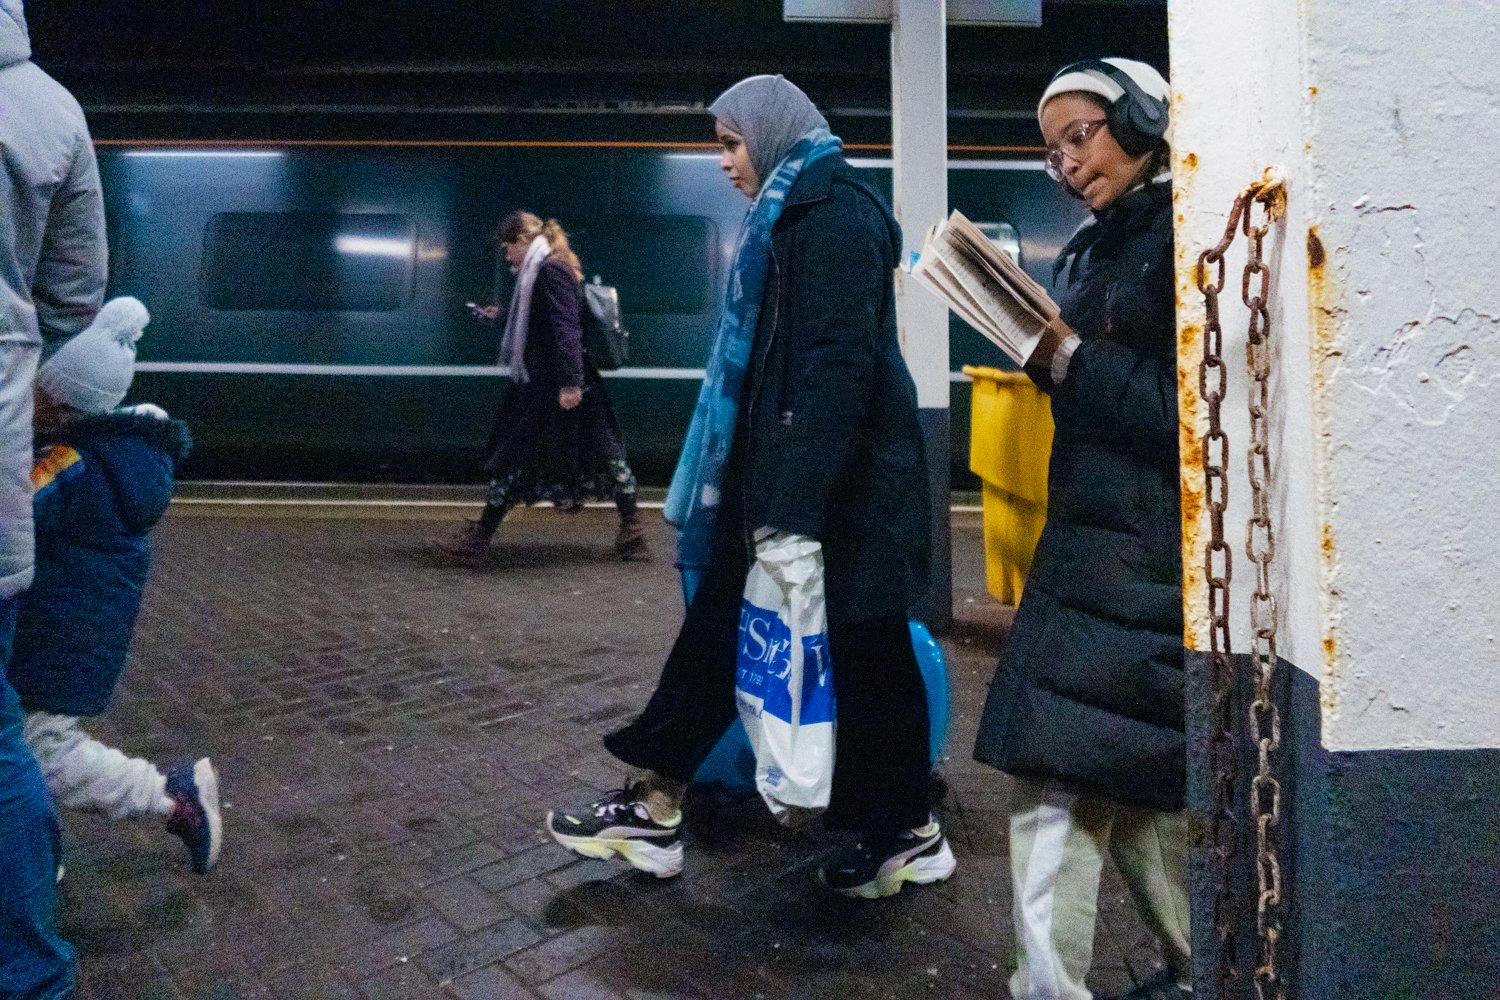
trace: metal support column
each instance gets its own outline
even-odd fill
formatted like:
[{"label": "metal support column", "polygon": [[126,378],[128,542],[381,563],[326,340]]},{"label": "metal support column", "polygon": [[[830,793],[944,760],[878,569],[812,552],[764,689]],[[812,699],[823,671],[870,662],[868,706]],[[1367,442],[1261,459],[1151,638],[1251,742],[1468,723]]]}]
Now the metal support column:
[{"label": "metal support column", "polygon": [[[892,103],[894,212],[903,229],[903,264],[920,250],[925,231],[948,214],[946,56],[946,0],[892,0]],[[952,578],[950,522],[949,423],[950,372],[948,311],[942,301],[914,287],[899,271],[896,284],[897,315],[905,357],[916,384],[929,473],[933,551],[929,592],[918,610],[918,616],[934,631],[947,631],[952,621]]]}]

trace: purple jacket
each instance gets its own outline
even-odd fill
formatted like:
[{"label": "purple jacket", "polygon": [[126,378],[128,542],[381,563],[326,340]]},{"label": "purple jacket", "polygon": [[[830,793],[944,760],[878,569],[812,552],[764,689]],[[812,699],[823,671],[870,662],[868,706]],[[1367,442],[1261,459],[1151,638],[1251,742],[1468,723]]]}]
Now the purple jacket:
[{"label": "purple jacket", "polygon": [[555,257],[546,260],[538,272],[532,295],[525,355],[525,364],[532,383],[553,393],[560,388],[584,386],[581,314],[583,306],[581,286],[570,266]]}]

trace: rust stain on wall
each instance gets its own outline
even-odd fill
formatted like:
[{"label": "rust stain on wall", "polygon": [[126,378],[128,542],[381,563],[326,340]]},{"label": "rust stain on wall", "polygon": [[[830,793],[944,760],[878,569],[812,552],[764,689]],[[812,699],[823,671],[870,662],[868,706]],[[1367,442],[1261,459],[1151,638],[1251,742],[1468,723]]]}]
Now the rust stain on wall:
[{"label": "rust stain on wall", "polygon": [[1332,474],[1330,462],[1329,407],[1330,384],[1342,359],[1339,296],[1328,250],[1316,225],[1307,230],[1309,327],[1312,385],[1312,414],[1318,463],[1322,470],[1319,483],[1320,531],[1319,557],[1321,574],[1320,587],[1324,599],[1323,674],[1319,697],[1326,717],[1336,711],[1339,693],[1340,649],[1338,634],[1341,612],[1337,588],[1338,552],[1328,499],[1329,479]]},{"label": "rust stain on wall", "polygon": [[1313,416],[1320,435],[1326,433],[1327,401],[1328,380],[1343,354],[1339,346],[1339,325],[1335,292],[1332,288],[1329,273],[1329,256],[1316,225],[1307,231],[1309,324],[1313,389]]},{"label": "rust stain on wall", "polygon": [[[1324,674],[1320,688],[1320,700],[1326,714],[1336,710],[1338,690],[1337,679],[1339,666],[1338,621],[1337,611],[1330,609],[1324,627],[1322,642],[1324,658]],[[1337,561],[1337,548],[1332,525],[1325,519],[1320,525],[1320,556],[1323,568],[1324,586],[1328,586],[1336,571]]]},{"label": "rust stain on wall", "polygon": [[1315,227],[1311,227],[1308,232],[1306,244],[1309,267],[1315,270],[1320,269],[1324,266],[1326,257],[1323,245]]},{"label": "rust stain on wall", "polygon": [[[1173,162],[1173,195],[1175,222],[1175,300],[1177,316],[1177,372],[1179,411],[1179,478],[1180,482],[1183,570],[1184,644],[1189,650],[1206,650],[1209,646],[1208,590],[1204,562],[1210,526],[1204,495],[1205,484],[1201,441],[1208,425],[1199,394],[1199,372],[1204,344],[1205,307],[1195,279],[1198,255],[1204,248],[1190,231],[1186,218],[1193,202],[1201,158],[1195,151],[1178,149]],[[1182,93],[1173,94],[1173,116],[1181,113],[1184,102]]]},{"label": "rust stain on wall", "polygon": [[[1180,324],[1178,361],[1180,486],[1185,596],[1190,602],[1200,596],[1206,603],[1207,591],[1203,558],[1207,537],[1205,533],[1205,484],[1200,434],[1196,419],[1200,406],[1198,367],[1202,352],[1203,328],[1197,323],[1184,321]],[[1193,648],[1194,629],[1188,628],[1186,638],[1189,648]]]},{"label": "rust stain on wall", "polygon": [[[1184,645],[1191,650],[1207,650],[1209,641],[1208,590],[1203,561],[1209,525],[1204,495],[1204,480],[1201,439],[1208,423],[1199,398],[1199,372],[1204,342],[1204,309],[1195,274],[1198,253],[1203,249],[1194,244],[1186,223],[1186,210],[1190,204],[1200,161],[1194,151],[1182,150],[1173,163],[1173,194],[1175,221],[1175,297],[1178,327],[1177,346],[1177,373],[1179,408],[1179,476],[1180,481],[1183,567]],[[1181,94],[1173,94],[1174,115],[1180,110],[1183,102]]]}]

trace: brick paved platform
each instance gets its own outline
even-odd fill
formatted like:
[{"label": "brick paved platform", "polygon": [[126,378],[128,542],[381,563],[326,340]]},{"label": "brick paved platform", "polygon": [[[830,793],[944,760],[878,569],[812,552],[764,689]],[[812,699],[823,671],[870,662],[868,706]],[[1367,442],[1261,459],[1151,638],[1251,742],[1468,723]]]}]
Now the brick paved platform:
[{"label": "brick paved platform", "polygon": [[[263,510],[175,509],[157,531],[156,560],[130,665],[111,713],[94,725],[99,737],[167,763],[211,753],[225,782],[227,844],[219,866],[206,878],[190,874],[181,845],[153,823],[111,824],[90,814],[64,813],[68,855],[59,922],[79,949],[81,998],[606,998],[1005,997],[1010,933],[1005,828],[1009,781],[969,759],[977,715],[1009,615],[983,592],[978,517],[955,515],[956,630],[945,642],[954,695],[942,815],[960,866],[953,880],[873,904],[830,896],[814,879],[823,848],[813,833],[780,830],[758,805],[698,800],[688,824],[688,869],[668,882],[563,852],[540,832],[546,808],[618,785],[621,773],[598,739],[643,706],[681,617],[667,529],[652,515],[656,562],[623,565],[604,558],[613,528],[611,512],[521,511],[505,524],[491,566],[478,570],[437,565],[422,546],[448,524],[401,509],[271,517]],[[1152,951],[1111,871],[1104,899],[1094,988],[1117,992],[1154,967]]]}]

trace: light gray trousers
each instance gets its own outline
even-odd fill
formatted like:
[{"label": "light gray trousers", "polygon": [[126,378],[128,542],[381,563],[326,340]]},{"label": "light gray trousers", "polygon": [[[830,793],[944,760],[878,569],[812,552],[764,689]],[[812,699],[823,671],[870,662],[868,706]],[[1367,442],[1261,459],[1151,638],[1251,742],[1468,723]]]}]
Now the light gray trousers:
[{"label": "light gray trousers", "polygon": [[1134,900],[1144,924],[1158,938],[1168,969],[1181,987],[1192,988],[1187,867],[1189,846],[1185,812],[1158,812],[1127,806],[1095,796],[1075,794],[1052,784],[1016,779],[1010,825],[1010,851],[1013,882],[1017,965],[1009,985],[1015,1000],[1091,1000],[1093,995],[1084,982],[1092,963],[1100,879],[1106,854],[1113,859]]},{"label": "light gray trousers", "polygon": [[60,805],[102,812],[113,819],[146,816],[165,816],[171,812],[172,800],[166,793],[166,777],[153,763],[140,758],[133,758],[92,738],[80,728],[78,717],[38,712],[26,714],[24,724],[24,740],[34,755],[51,794]]}]

